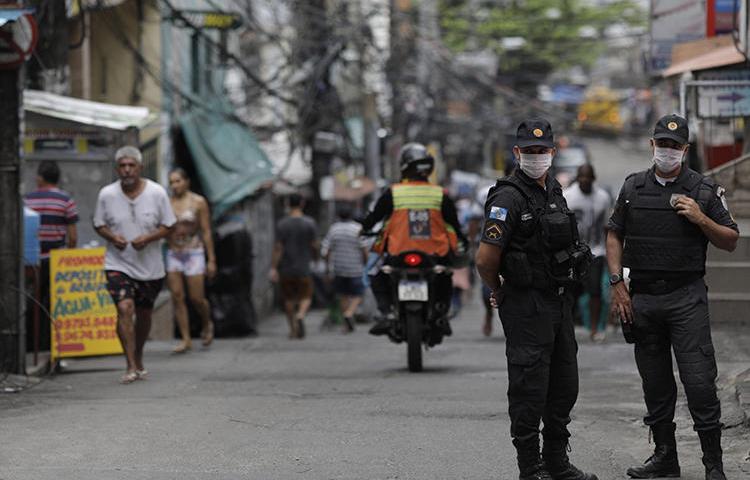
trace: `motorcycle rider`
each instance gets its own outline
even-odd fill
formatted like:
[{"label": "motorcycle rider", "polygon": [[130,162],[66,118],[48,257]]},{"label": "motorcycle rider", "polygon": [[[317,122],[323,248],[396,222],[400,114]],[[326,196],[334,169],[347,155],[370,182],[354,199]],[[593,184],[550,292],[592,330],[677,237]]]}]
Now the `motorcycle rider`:
[{"label": "motorcycle rider", "polygon": [[[438,263],[450,264],[452,255],[466,251],[467,242],[461,231],[455,206],[442,187],[429,183],[428,179],[434,168],[434,159],[423,144],[409,143],[401,148],[399,155],[402,180],[385,191],[376,203],[373,209],[362,222],[363,231],[370,231],[378,222],[385,221],[382,231],[373,248],[374,252],[394,257],[408,250],[417,250],[443,259]],[[388,334],[391,329],[393,320],[390,278],[381,271],[371,278],[371,288],[376,299],[381,317],[369,332],[374,335]],[[437,297],[445,301],[436,303],[436,309],[447,314],[450,304],[452,284],[449,275],[437,275],[434,286]],[[447,318],[442,326],[444,335],[452,334]]]}]

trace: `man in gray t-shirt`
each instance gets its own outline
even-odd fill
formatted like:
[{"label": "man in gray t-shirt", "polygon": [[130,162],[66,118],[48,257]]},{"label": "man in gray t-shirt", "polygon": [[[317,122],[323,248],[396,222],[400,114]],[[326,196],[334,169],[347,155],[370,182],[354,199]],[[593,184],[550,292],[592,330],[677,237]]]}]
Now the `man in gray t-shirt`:
[{"label": "man in gray t-shirt", "polygon": [[310,265],[318,250],[318,238],[317,227],[314,220],[304,214],[304,201],[300,195],[294,194],[289,197],[290,213],[277,224],[276,241],[273,253],[270,277],[273,282],[278,281],[284,303],[284,307],[290,327],[290,338],[303,338],[305,333],[303,320],[311,305],[313,293],[313,284]]},{"label": "man in gray t-shirt", "polygon": [[126,356],[127,370],[120,380],[125,385],[145,376],[147,372],[143,364],[143,349],[151,327],[151,316],[155,299],[161,289],[165,272],[160,246],[161,240],[168,235],[176,220],[165,189],[153,181],[141,177],[142,167],[142,154],[136,147],[127,146],[119,149],[115,154],[116,170],[120,180],[102,188],[99,193],[93,221],[96,232],[108,242],[105,258],[105,267],[108,289],[117,309],[117,332]]}]

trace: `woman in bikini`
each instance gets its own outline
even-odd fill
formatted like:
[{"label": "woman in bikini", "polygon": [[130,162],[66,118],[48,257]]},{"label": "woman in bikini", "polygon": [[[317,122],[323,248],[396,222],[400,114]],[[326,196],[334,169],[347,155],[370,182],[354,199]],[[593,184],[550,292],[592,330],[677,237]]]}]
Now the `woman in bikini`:
[{"label": "woman in bikini", "polygon": [[202,323],[201,339],[204,346],[210,345],[214,336],[214,328],[210,313],[210,306],[205,294],[204,283],[205,277],[212,278],[216,272],[216,262],[212,236],[208,203],[204,197],[190,191],[190,182],[185,170],[176,167],[169,175],[169,182],[172,193],[170,199],[177,221],[175,228],[168,240],[168,245],[166,266],[167,272],[167,283],[172,296],[175,317],[183,340],[174,348],[173,353],[185,353],[192,348],[183,277],[187,286],[188,297],[200,316]]}]

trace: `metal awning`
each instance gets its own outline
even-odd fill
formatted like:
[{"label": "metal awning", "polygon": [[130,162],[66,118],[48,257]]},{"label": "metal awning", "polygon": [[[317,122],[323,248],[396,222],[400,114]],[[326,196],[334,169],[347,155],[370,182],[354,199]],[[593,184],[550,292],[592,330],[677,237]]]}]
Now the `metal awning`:
[{"label": "metal awning", "polygon": [[4,6],[0,6],[0,27],[9,22],[15,21],[19,18],[24,15],[33,13],[35,11],[30,8],[20,8],[16,6],[10,7]]},{"label": "metal awning", "polygon": [[67,120],[83,124],[108,128],[122,131],[132,127],[142,129],[157,119],[156,113],[150,113],[148,107],[140,107],[115,105],[79,99],[36,90],[23,90],[23,105],[25,110],[48,116]]},{"label": "metal awning", "polygon": [[691,71],[698,71],[726,66],[744,62],[745,60],[744,56],[738,51],[734,45],[730,45],[717,48],[711,51],[683,61],[672,65],[662,73],[663,77],[669,77]]}]

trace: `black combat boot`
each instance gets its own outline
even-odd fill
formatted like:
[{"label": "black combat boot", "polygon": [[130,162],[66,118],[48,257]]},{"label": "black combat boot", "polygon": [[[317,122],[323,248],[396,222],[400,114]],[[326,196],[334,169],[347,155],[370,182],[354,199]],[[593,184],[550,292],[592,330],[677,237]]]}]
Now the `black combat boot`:
[{"label": "black combat boot", "polygon": [[517,460],[520,473],[519,480],[553,480],[545,468],[540,456],[539,447],[539,439],[538,437],[522,441],[514,438],[513,443],[517,451]]},{"label": "black combat boot", "polygon": [[583,472],[574,465],[570,463],[567,453],[569,444],[567,439],[549,439],[545,438],[542,453],[546,469],[550,474],[554,480],[599,480],[596,475]]},{"label": "black combat boot", "polygon": [[705,480],[726,480],[723,468],[721,442],[721,428],[711,430],[698,432],[703,453],[702,461],[705,467]]},{"label": "black combat boot", "polygon": [[641,466],[629,468],[626,473],[632,478],[641,479],[669,477],[673,478],[680,476],[680,468],[678,460],[675,435],[676,425],[672,424],[654,425],[651,429],[656,446],[653,455]]}]

